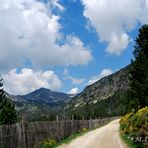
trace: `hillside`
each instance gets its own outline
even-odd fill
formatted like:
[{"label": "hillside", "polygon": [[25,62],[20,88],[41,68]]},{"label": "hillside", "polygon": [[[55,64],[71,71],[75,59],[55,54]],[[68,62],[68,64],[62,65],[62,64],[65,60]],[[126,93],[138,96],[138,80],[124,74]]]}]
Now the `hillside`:
[{"label": "hillside", "polygon": [[129,74],[129,70],[130,66],[128,66],[110,75],[99,80],[93,84],[85,88],[84,91],[75,97],[65,105],[64,110],[65,113],[68,113],[68,116],[70,116],[74,115],[75,118],[82,118],[82,116],[86,118],[93,117],[111,116],[116,115],[121,115],[125,110],[125,106],[126,102],[125,95],[127,90],[129,86],[129,80],[128,78]]},{"label": "hillside", "polygon": [[64,103],[71,99],[71,97],[69,94],[53,91],[49,89],[44,88],[40,88],[28,94],[24,95],[20,95],[16,96],[6,93],[6,95],[15,105],[15,107],[19,115],[22,116],[22,115],[25,116],[31,120],[39,120],[37,119],[44,116],[49,116],[49,114],[52,114],[53,117],[53,111],[56,116],[56,114]]},{"label": "hillside", "polygon": [[65,103],[66,101],[70,99],[70,96],[68,94],[59,92],[53,91],[49,89],[43,88],[39,88],[41,89],[38,89],[28,94],[20,96],[16,96],[22,98],[27,101],[35,103],[43,104],[51,106],[61,105]]},{"label": "hillside", "polygon": [[77,119],[81,119],[82,117],[86,118],[90,118],[111,116],[120,115],[124,113],[126,108],[126,94],[129,84],[129,70],[130,66],[128,66],[114,73],[99,80],[93,84],[88,86],[79,94],[73,98],[71,97],[67,94],[53,91],[45,88],[41,88],[30,93],[25,95],[20,96],[13,96],[9,95],[9,97],[16,106],[16,108],[21,115],[26,114],[30,116],[36,116],[40,115],[41,116],[45,116],[49,114],[49,111],[59,114],[59,110],[58,109],[62,107],[64,105],[62,112],[60,111],[61,116],[63,117],[67,116],[71,117],[72,115]]}]

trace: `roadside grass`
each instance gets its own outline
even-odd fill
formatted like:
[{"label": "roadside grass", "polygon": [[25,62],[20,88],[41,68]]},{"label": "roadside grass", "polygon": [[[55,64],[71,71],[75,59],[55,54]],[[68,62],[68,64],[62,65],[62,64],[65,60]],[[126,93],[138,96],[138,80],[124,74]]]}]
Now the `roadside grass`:
[{"label": "roadside grass", "polygon": [[96,129],[104,126],[110,122],[107,123],[103,125],[101,125],[97,127],[92,129],[88,129],[84,131],[83,130],[73,134],[72,135],[67,137],[60,141],[56,144],[51,147],[52,148],[54,148],[63,144],[68,144],[73,140],[77,138],[86,134],[87,133]]},{"label": "roadside grass", "polygon": [[[67,137],[66,137],[60,141],[55,144],[54,143],[51,147],[50,145],[50,148],[56,148],[57,147],[63,144],[69,144],[72,140],[84,135],[89,132],[104,126],[112,121],[112,120],[102,125],[97,126],[96,128],[90,129],[82,129],[82,130]],[[45,148],[49,148],[49,147],[44,147]],[[40,148],[44,148],[43,147],[40,147]]]},{"label": "roadside grass", "polygon": [[144,148],[144,146],[142,144],[133,142],[131,139],[127,138],[128,137],[120,132],[120,134],[122,141],[126,143],[129,148]]},{"label": "roadside grass", "polygon": [[[80,131],[71,135],[64,138],[65,139],[61,139],[61,141],[57,142],[57,143],[52,145],[51,147],[50,145],[50,148],[55,148],[63,144],[67,144],[71,142],[72,140],[85,134],[89,132],[90,131],[92,130],[88,130],[86,131]],[[43,147],[45,148],[49,148],[49,147]],[[43,148],[42,146],[39,148]]]},{"label": "roadside grass", "polygon": [[56,144],[51,147],[52,148],[54,148],[63,144],[68,144],[69,143],[74,139],[84,135],[85,134],[89,132],[89,131],[84,132],[80,131],[82,132],[75,133],[70,136],[66,137],[62,140],[60,141]]}]

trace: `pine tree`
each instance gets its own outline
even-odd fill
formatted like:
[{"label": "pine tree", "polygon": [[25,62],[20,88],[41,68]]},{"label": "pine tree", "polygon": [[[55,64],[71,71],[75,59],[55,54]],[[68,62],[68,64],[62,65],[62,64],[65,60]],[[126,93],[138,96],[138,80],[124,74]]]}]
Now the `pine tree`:
[{"label": "pine tree", "polygon": [[14,105],[13,105],[10,103],[5,95],[5,93],[2,87],[3,86],[2,79],[0,79],[0,125],[9,125],[17,122],[17,115],[15,110]]},{"label": "pine tree", "polygon": [[134,59],[132,62],[132,64],[130,72],[131,75],[130,80],[130,90],[129,88],[130,100],[129,105],[131,109],[138,110],[138,109],[143,107],[148,106],[148,25],[145,25],[139,30],[139,34],[136,40],[136,42],[135,49],[133,53],[134,55]]},{"label": "pine tree", "polygon": [[2,87],[3,85],[2,81],[4,80],[0,78],[0,110],[1,110],[5,99],[5,95]]}]

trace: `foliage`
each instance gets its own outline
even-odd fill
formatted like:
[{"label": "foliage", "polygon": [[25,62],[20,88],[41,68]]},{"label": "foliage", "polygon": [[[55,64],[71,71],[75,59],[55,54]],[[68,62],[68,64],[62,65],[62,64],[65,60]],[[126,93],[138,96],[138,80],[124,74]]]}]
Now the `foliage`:
[{"label": "foliage", "polygon": [[3,125],[3,124],[8,125],[12,124],[17,122],[17,115],[15,110],[14,105],[13,105],[10,103],[5,95],[5,93],[2,88],[3,85],[2,80],[1,78],[0,80],[0,124]]},{"label": "foliage", "polygon": [[46,139],[48,140],[43,140],[40,144],[40,148],[49,148],[53,147],[56,143],[57,142],[53,139]]},{"label": "foliage", "polygon": [[88,129],[86,128],[82,128],[82,132],[85,132],[83,133],[87,132]]},{"label": "foliage", "polygon": [[127,107],[126,107],[128,103],[127,102],[128,99],[124,99],[128,97],[127,92],[129,85],[129,77],[128,79],[129,73],[130,65],[128,66],[113,74],[102,79],[91,85],[86,87],[83,92],[79,94],[70,101],[69,102],[65,104],[64,109],[63,109],[66,115],[67,115],[67,113],[69,118],[74,117],[74,119],[88,119],[92,118],[93,119],[102,117],[100,118],[115,116],[120,116],[126,113]]},{"label": "foliage", "polygon": [[0,111],[2,108],[4,103],[5,97],[5,95],[2,87],[3,85],[2,80],[4,80],[0,78]]},{"label": "foliage", "polygon": [[17,122],[17,117],[16,112],[14,106],[15,105],[13,105],[6,99],[5,98],[4,104],[0,113],[0,124],[4,125],[2,124],[9,125]]},{"label": "foliage", "polygon": [[102,118],[107,117],[117,116],[125,114],[126,110],[127,103],[125,98],[127,97],[126,94],[126,92],[120,92],[116,93],[112,96],[107,99],[103,100],[101,100],[95,104],[91,104],[87,103],[83,106],[75,109],[75,111],[73,108],[69,108],[72,109],[68,111],[69,115],[68,115],[69,117],[74,116],[74,119],[80,119],[80,120],[84,118],[85,119],[90,119],[90,116],[93,119],[97,118],[102,117]]},{"label": "foliage", "polygon": [[135,143],[129,138],[125,135],[123,134],[121,134],[121,139],[127,144],[129,148],[143,148],[143,145],[139,143]]},{"label": "foliage", "polygon": [[120,125],[121,133],[126,135],[130,137],[133,141],[141,143],[148,144],[147,142],[148,138],[147,140],[148,134],[148,107],[144,107],[146,108],[143,108],[139,110],[135,113],[133,112],[129,113],[121,118],[120,123]]},{"label": "foliage", "polygon": [[[67,144],[70,143],[73,139],[77,139],[76,138],[81,136],[88,132],[89,130],[85,131],[80,131],[76,133],[74,133],[71,135],[66,137],[60,141],[58,142],[54,145],[53,146],[53,147],[57,147],[63,144]],[[41,148],[42,148],[42,147],[41,146]],[[48,148],[48,147],[47,146],[47,148]]]},{"label": "foliage", "polygon": [[136,111],[140,108],[147,106],[148,106],[148,25],[144,25],[139,31],[139,34],[136,40],[136,42],[135,49],[133,53],[134,53],[134,59],[132,62],[132,64],[130,72],[130,81],[129,98],[129,110],[133,110],[134,109]]}]

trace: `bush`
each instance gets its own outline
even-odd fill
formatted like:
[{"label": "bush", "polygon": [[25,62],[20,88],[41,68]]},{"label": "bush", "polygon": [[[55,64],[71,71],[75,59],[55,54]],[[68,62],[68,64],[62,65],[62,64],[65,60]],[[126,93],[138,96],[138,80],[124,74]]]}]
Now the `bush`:
[{"label": "bush", "polygon": [[44,139],[41,143],[40,141],[40,148],[49,148],[53,147],[56,143],[57,142],[53,139],[49,139],[45,140]]},{"label": "bush", "polygon": [[133,113],[133,112],[126,115],[121,118],[120,123],[120,127],[121,133],[126,135],[132,139],[133,141],[141,143],[148,144],[147,139],[148,141],[148,107],[144,107],[146,108],[143,108],[139,110],[135,113]]},{"label": "bush", "polygon": [[83,128],[82,131],[83,133],[84,131],[84,133],[88,131],[87,128]]}]

